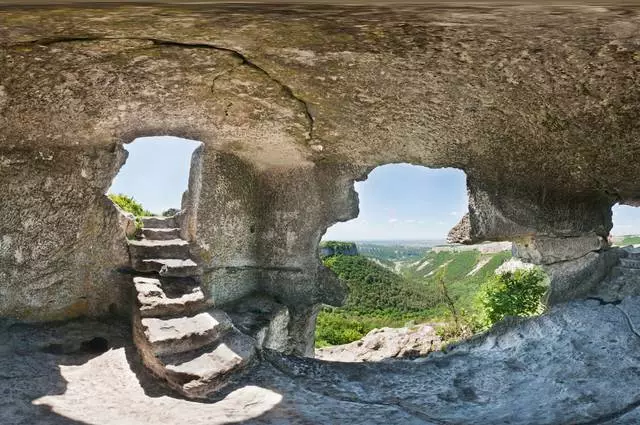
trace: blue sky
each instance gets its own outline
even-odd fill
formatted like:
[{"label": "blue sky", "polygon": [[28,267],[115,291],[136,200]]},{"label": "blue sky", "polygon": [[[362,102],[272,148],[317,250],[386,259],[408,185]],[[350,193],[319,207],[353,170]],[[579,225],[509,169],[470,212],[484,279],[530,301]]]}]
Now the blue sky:
[{"label": "blue sky", "polygon": [[611,232],[614,235],[619,235],[640,234],[640,207],[634,207],[622,205],[615,205],[613,208],[613,220],[614,226]]},{"label": "blue sky", "polygon": [[122,193],[132,196],[147,209],[158,214],[169,208],[181,208],[182,193],[187,189],[191,157],[192,153],[198,146],[200,142],[172,137],[145,137],[136,139],[131,143],[124,146],[129,153],[127,160],[116,177],[108,193]]},{"label": "blue sky", "polygon": [[360,216],[346,223],[339,223],[329,228],[323,239],[328,240],[369,240],[400,239],[405,240],[428,239],[444,239],[450,228],[454,226],[467,211],[466,177],[462,171],[454,169],[433,169],[405,164],[391,164],[376,168],[369,175],[368,180],[356,183],[355,187],[360,196]]},{"label": "blue sky", "polygon": [[[462,171],[454,169],[433,169],[405,164],[392,164],[378,167],[369,174],[368,180],[354,184],[360,198],[360,216],[346,223],[339,223],[329,228],[323,239],[328,240],[391,240],[444,239],[449,230],[458,222],[467,209],[466,178]],[[122,193],[132,196],[150,210],[158,214],[169,208],[180,208],[182,193],[187,189],[189,168],[192,152],[200,143],[173,137],[148,137],[137,139],[124,147],[129,151],[129,157],[114,181],[108,193]],[[614,215],[614,225],[613,234],[640,234],[640,208],[616,205],[613,209]]]}]

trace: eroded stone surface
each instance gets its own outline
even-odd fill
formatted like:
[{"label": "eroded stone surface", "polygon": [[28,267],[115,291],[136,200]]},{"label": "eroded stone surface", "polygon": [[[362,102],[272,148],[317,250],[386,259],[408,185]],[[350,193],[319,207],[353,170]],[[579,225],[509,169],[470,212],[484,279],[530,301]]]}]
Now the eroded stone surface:
[{"label": "eroded stone surface", "polygon": [[591,252],[595,252],[607,247],[605,240],[601,237],[594,234],[577,237],[567,238],[552,238],[548,237],[520,239],[514,242],[513,255],[525,261],[536,264],[549,264],[578,259]]},{"label": "eroded stone surface", "polygon": [[[640,298],[627,298],[619,305],[603,305],[596,301],[581,301],[555,307],[545,316],[512,324],[455,347],[451,352],[420,360],[385,363],[334,363],[269,354],[267,360],[214,400],[206,402],[191,402],[163,393],[141,368],[128,341],[127,327],[92,323],[74,323],[43,328],[1,322],[0,335],[7,343],[0,346],[3,377],[0,381],[0,416],[3,424],[110,425],[122,424],[145,425],[161,422],[168,425],[189,423],[199,425],[235,422],[250,424],[325,424],[329,423],[382,424],[396,423],[485,425],[489,423],[502,423],[518,425],[631,424],[639,419],[637,385],[640,366],[640,339],[634,331],[640,324]],[[41,348],[63,343],[70,347],[80,347],[82,341],[99,334],[111,341],[111,350],[103,354],[87,354],[71,350],[57,354],[45,352]]]},{"label": "eroded stone surface", "polygon": [[573,260],[556,263],[542,267],[550,278],[550,287],[548,297],[548,303],[553,304],[573,299],[583,298],[592,293],[611,271],[613,266],[618,262],[620,254],[616,248],[599,252],[591,252],[580,258]]},{"label": "eroded stone surface", "polygon": [[441,339],[436,333],[434,326],[426,324],[408,328],[388,328],[374,329],[359,340],[347,344],[317,349],[315,351],[315,358],[328,361],[351,362],[363,362],[378,361],[390,359],[415,358],[427,356],[429,353],[440,350],[442,343]]}]

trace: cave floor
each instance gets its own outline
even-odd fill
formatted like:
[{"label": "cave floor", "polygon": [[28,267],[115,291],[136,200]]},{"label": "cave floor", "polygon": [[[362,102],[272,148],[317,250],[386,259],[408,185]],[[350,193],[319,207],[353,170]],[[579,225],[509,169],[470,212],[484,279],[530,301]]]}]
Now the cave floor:
[{"label": "cave floor", "polygon": [[[42,326],[0,320],[0,424],[174,425],[235,424],[633,424],[640,423],[640,330],[640,298],[631,297],[616,305],[587,300],[561,305],[541,317],[512,323],[453,348],[449,353],[433,355],[425,359],[369,364],[330,363],[312,360],[283,357],[275,353],[265,353],[262,361],[218,398],[203,402],[185,400],[164,389],[141,366],[126,324],[83,320]],[[106,341],[110,348],[103,352]]]}]

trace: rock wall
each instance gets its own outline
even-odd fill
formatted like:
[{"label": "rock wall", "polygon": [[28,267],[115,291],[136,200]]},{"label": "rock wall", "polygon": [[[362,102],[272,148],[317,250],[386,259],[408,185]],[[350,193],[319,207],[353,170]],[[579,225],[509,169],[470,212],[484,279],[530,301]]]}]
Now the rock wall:
[{"label": "rock wall", "polygon": [[397,162],[464,169],[468,177],[470,213],[450,236],[457,241],[518,240],[520,256],[553,269],[557,301],[580,296],[586,275],[596,279],[610,264],[603,239],[611,228],[611,206],[616,202],[635,203],[640,199],[638,182],[640,78],[636,52],[640,51],[639,8],[486,6],[466,9],[420,5],[393,8],[347,7],[205,5],[177,7],[98,7],[0,10],[0,185],[4,198],[0,208],[0,314],[36,320],[98,314],[123,307],[118,270],[127,260],[115,210],[102,196],[122,161],[121,145],[144,135],[174,135],[202,141],[185,201],[184,233],[205,266],[204,282],[217,305],[230,304],[254,293],[269,296],[288,307],[290,315],[284,351],[308,354],[318,303],[340,304],[346,291],[318,260],[318,242],[328,226],[357,216],[357,198],[352,184],[378,165]]},{"label": "rock wall", "polygon": [[86,315],[102,315],[107,313],[128,311],[129,289],[125,283],[127,279],[120,269],[128,267],[129,260],[125,234],[119,223],[120,213],[104,194],[125,157],[123,150],[117,146],[111,150],[78,150],[74,149],[6,151],[0,148],[0,191],[3,195],[0,212],[0,315],[30,320],[57,320]]}]

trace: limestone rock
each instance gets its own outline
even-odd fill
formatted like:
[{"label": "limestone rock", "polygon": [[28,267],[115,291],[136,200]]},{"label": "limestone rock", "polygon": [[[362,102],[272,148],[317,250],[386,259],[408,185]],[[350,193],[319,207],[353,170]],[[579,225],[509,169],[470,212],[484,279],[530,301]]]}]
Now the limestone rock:
[{"label": "limestone rock", "polygon": [[170,319],[144,318],[140,321],[141,329],[156,355],[172,354],[195,350],[217,340],[232,327],[232,323],[224,311],[211,310],[196,315]]},{"label": "limestone rock", "polygon": [[231,305],[225,306],[225,310],[237,328],[244,333],[253,337],[256,341],[259,347],[281,351],[285,352],[288,348],[290,314],[288,308],[270,297],[263,295],[254,294],[243,299]]},{"label": "limestone rock", "polygon": [[441,340],[432,325],[421,325],[410,328],[387,328],[375,329],[359,340],[348,344],[317,349],[315,350],[316,358],[321,360],[345,362],[367,362],[391,359],[424,357],[431,352],[440,350]]},{"label": "limestone rock", "polygon": [[120,215],[118,217],[119,223],[122,230],[127,237],[128,238],[133,238],[137,234],[138,230],[136,225],[135,216],[131,213],[126,212],[120,208],[115,204],[114,205],[118,211]]},{"label": "limestone rock", "polygon": [[577,259],[584,256],[590,252],[599,251],[607,246],[606,241],[601,237],[595,234],[590,234],[577,237],[558,238],[552,237],[532,237],[516,240],[513,245],[514,247],[514,256],[531,263],[538,264],[548,264]]},{"label": "limestone rock", "polygon": [[471,227],[469,215],[467,212],[462,218],[449,232],[447,236],[447,243],[454,243],[467,244],[472,243],[471,231]]},{"label": "limestone rock", "polygon": [[[606,305],[594,300],[577,301],[557,306],[541,317],[515,321],[454,347],[447,353],[433,353],[426,358],[388,362],[356,363],[331,362],[284,356],[274,352],[266,352],[264,361],[238,380],[235,385],[214,398],[191,401],[163,391],[128,353],[132,350],[128,326],[90,321],[76,321],[43,327],[0,320],[0,371],[0,392],[3,396],[0,415],[3,424],[73,425],[77,424],[194,425],[241,423],[248,425],[289,423],[377,425],[400,424],[418,425],[435,424],[483,425],[500,423],[514,425],[600,424],[607,425],[632,425],[640,421],[637,397],[640,341],[636,332],[640,325],[640,297],[628,297],[617,305]],[[82,342],[97,336],[106,338],[111,349],[101,354],[81,350]],[[60,344],[71,349],[55,355],[42,349]]]},{"label": "limestone rock", "polygon": [[550,278],[550,288],[548,296],[548,303],[553,304],[573,299],[585,297],[593,293],[602,280],[608,275],[611,269],[618,261],[620,254],[617,249],[611,249],[598,252],[591,252],[579,259],[557,263],[545,266],[543,268]]},{"label": "limestone rock", "polygon": [[[211,2],[196,7],[176,5],[169,14],[164,6],[9,8],[1,12],[2,66],[0,73],[0,188],[4,201],[0,207],[0,314],[36,320],[103,314],[110,310],[129,310],[123,298],[130,286],[120,272],[128,267],[126,248],[116,215],[103,196],[124,158],[122,145],[140,134],[174,134],[201,140],[184,204],[184,217],[156,223],[182,229],[203,269],[203,288],[230,304],[257,290],[270,295],[291,310],[307,311],[290,324],[310,335],[309,315],[318,303],[341,304],[346,290],[321,266],[316,249],[324,231],[334,223],[356,217],[358,208],[353,184],[381,164],[404,162],[432,167],[456,167],[467,172],[470,210],[461,241],[504,240],[527,236],[576,237],[587,234],[608,236],[613,202],[637,203],[637,143],[640,133],[634,110],[638,109],[637,6],[611,7],[537,5],[529,7],[496,4],[462,11],[458,6],[397,5],[393,8],[307,5],[247,8]],[[296,337],[296,352],[308,351],[309,342]],[[164,265],[154,261],[144,267],[148,273]]]},{"label": "limestone rock", "polygon": [[161,279],[145,277],[135,277],[133,280],[137,295],[138,307],[142,317],[159,317],[173,315],[180,313],[187,314],[201,310],[204,310],[209,303],[199,285],[191,279],[173,279],[165,278]]}]

